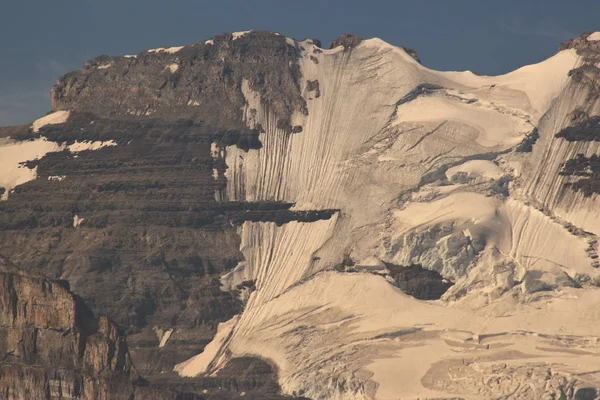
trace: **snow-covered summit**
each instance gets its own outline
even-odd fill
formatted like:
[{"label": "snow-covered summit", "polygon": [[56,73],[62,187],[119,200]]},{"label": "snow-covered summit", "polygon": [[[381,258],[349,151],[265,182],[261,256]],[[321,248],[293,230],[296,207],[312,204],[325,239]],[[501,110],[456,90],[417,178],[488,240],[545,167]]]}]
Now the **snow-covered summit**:
[{"label": "snow-covered summit", "polygon": [[[308,112],[292,114],[291,125],[303,128],[296,134],[286,134],[247,81],[241,85],[246,101],[243,116],[249,127],[262,126],[261,149],[247,153],[232,146],[226,148],[227,200],[294,202],[298,209],[340,209],[334,219],[304,224],[245,223],[240,231],[245,262],[222,279],[226,287],[242,281],[253,281],[257,289],[248,296],[244,312],[220,327],[219,333],[206,352],[177,367],[183,376],[215,372],[232,357],[250,354],[269,359],[279,367],[281,385],[288,393],[299,392],[313,398],[372,398],[468,396],[474,393],[503,396],[504,389],[479,383],[486,365],[466,369],[460,384],[443,371],[464,365],[465,357],[503,361],[508,356],[497,345],[502,342],[524,354],[535,354],[550,363],[561,362],[565,371],[592,364],[600,352],[597,345],[586,361],[551,350],[541,354],[545,339],[519,337],[523,331],[554,338],[565,332],[583,338],[594,334],[583,320],[563,310],[580,309],[589,314],[600,302],[600,291],[590,286],[578,295],[574,291],[581,276],[600,279],[588,244],[600,231],[596,199],[575,217],[562,201],[576,196],[559,173],[562,164],[578,149],[554,135],[570,122],[569,113],[585,104],[585,93],[570,80],[570,72],[583,62],[576,48],[565,48],[549,59],[500,76],[479,76],[469,72],[436,71],[422,65],[406,50],[377,39],[359,40],[348,35],[325,50],[308,41],[295,42],[303,82],[300,87]],[[424,304],[407,297],[389,283],[393,278],[380,270],[350,274],[343,272],[348,260],[378,260],[395,265],[418,264],[438,272],[455,283],[440,302]],[[597,222],[588,223],[590,237],[566,228],[569,220],[584,216]],[[506,369],[499,374],[523,387],[539,385]],[[531,192],[531,186],[545,180],[546,198]],[[528,367],[530,356],[520,355],[512,363]],[[544,290],[555,300],[534,304]],[[598,148],[581,144],[591,154]],[[522,153],[529,145],[533,152]]]}]

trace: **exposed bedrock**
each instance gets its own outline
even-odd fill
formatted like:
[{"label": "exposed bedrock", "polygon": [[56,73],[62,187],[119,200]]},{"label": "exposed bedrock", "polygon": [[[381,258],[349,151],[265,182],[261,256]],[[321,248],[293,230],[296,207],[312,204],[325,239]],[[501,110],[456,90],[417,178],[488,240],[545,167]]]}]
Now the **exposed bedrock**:
[{"label": "exposed bedrock", "polygon": [[85,399],[134,398],[134,384],[137,374],[132,368],[124,337],[115,325],[105,317],[96,320],[81,299],[74,296],[62,282],[47,280],[40,276],[30,275],[17,269],[0,257],[0,352],[2,359],[0,366],[0,392],[3,398],[12,400],[80,398]]},{"label": "exposed bedrock", "polygon": [[243,123],[241,109],[246,102],[240,88],[243,79],[247,80],[252,89],[260,93],[276,114],[285,120],[295,111],[306,112],[305,100],[300,96],[301,75],[297,62],[297,49],[286,41],[286,37],[268,32],[253,31],[238,37],[227,34],[214,36],[211,40],[179,48],[149,50],[130,57],[117,57],[101,56],[91,60],[81,69],[61,77],[53,88],[51,97],[53,110],[63,109],[92,112],[103,117],[133,116],[160,118],[166,120],[188,119],[199,122],[217,132],[248,129]]},{"label": "exposed bedrock", "polygon": [[447,290],[452,286],[452,282],[446,280],[437,272],[425,269],[421,265],[402,266],[385,263],[386,267],[390,272],[389,274],[393,279],[395,284],[405,293],[421,300],[435,300],[440,299]]},{"label": "exposed bedrock", "polygon": [[343,34],[330,43],[330,49],[333,49],[339,46],[343,47],[347,50],[351,49],[355,47],[361,43],[363,39],[355,35],[349,34]]}]

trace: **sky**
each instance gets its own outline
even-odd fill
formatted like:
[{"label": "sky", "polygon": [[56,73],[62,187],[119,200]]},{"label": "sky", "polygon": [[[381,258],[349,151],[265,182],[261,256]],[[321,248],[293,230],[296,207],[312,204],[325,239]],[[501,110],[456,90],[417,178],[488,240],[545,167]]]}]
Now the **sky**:
[{"label": "sky", "polygon": [[79,68],[89,59],[102,54],[115,55],[134,54],[149,48],[177,46],[199,42],[219,33],[257,29],[275,31],[297,39],[318,38],[326,45],[342,33],[351,33],[366,38],[378,37],[392,44],[415,48],[424,65],[439,70],[470,70],[479,74],[494,75],[505,73],[524,65],[538,62],[554,54],[561,42],[584,32],[600,30],[600,1],[595,0],[354,0],[101,0],[0,0],[0,126],[22,124],[40,117],[50,110],[49,89],[62,74]]}]

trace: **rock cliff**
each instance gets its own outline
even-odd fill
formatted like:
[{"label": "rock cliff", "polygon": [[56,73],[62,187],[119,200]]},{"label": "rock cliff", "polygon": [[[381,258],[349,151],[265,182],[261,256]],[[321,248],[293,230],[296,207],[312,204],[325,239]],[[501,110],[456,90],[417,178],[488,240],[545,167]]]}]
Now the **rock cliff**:
[{"label": "rock cliff", "polygon": [[20,271],[0,257],[0,352],[2,359],[0,366],[0,392],[5,399],[64,399],[68,398],[95,399],[107,399],[134,398],[137,374],[132,367],[124,337],[113,323],[105,317],[96,320],[83,302],[69,291],[66,282],[52,281]]},{"label": "rock cliff", "polygon": [[54,400],[71,399],[94,400],[181,400],[228,399],[241,393],[252,399],[283,399],[287,397],[276,395],[279,391],[274,370],[267,363],[250,358],[235,360],[215,377],[202,380],[184,380],[171,377],[151,384],[141,376],[132,364],[125,336],[117,326],[105,316],[96,319],[81,298],[70,292],[66,281],[55,281],[20,270],[0,257],[0,398],[10,400]]}]

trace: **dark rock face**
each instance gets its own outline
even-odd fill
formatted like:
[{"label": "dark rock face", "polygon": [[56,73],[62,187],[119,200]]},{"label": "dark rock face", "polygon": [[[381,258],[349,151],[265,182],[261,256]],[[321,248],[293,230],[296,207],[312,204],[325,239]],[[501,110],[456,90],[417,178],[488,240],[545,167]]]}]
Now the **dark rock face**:
[{"label": "dark rock face", "polygon": [[333,41],[332,41],[330,45],[330,50],[339,46],[343,46],[346,49],[350,49],[357,46],[361,43],[363,39],[357,36],[350,34],[345,33],[341,35]]},{"label": "dark rock face", "polygon": [[310,92],[314,92],[314,98],[319,98],[321,95],[320,89],[320,85],[318,80],[308,80],[307,83],[307,90]]},{"label": "dark rock face", "polygon": [[105,317],[96,320],[87,308],[61,283],[30,275],[18,270],[0,257],[0,355],[2,359],[0,366],[0,392],[5,399],[45,399],[80,398],[84,399],[125,398],[134,394],[134,382],[135,376],[127,350],[125,339],[119,332],[116,326]]},{"label": "dark rock face", "polygon": [[596,389],[592,388],[581,388],[576,391],[575,396],[575,400],[592,400],[597,399],[598,392]]},{"label": "dark rock face", "polygon": [[578,154],[575,158],[569,160],[563,164],[563,170],[561,171],[561,175],[579,178],[577,181],[566,184],[574,189],[572,190],[582,191],[587,198],[594,193],[600,193],[600,157],[596,155],[592,155],[591,157],[586,157],[582,154]]},{"label": "dark rock face", "polygon": [[518,152],[531,152],[533,149],[533,145],[536,143],[540,136],[537,128],[534,128],[523,140],[516,148],[515,151]]},{"label": "dark rock face", "polygon": [[563,138],[568,141],[600,141],[600,117],[584,118],[582,122],[577,123],[562,130],[555,135],[558,138]]},{"label": "dark rock face", "polygon": [[440,299],[445,292],[454,284],[446,280],[436,271],[428,270],[419,265],[402,266],[386,263],[385,264],[395,281],[395,285],[399,287],[403,292],[420,300],[435,300]]},{"label": "dark rock face", "polygon": [[233,359],[221,370],[214,376],[194,380],[168,377],[161,377],[157,384],[159,387],[183,389],[186,393],[201,393],[208,400],[227,400],[240,397],[241,393],[244,393],[242,398],[256,400],[271,400],[298,399],[309,400],[299,394],[293,397],[278,394],[280,390],[277,381],[277,374],[276,369],[266,362],[259,359],[247,357]]},{"label": "dark rock face", "polygon": [[570,71],[570,75],[572,80],[581,84],[589,88],[589,101],[600,99],[600,68],[596,67],[600,60],[600,41],[588,41],[587,39],[593,32],[586,32],[575,38],[561,44],[560,50],[571,49],[575,49],[578,55],[582,56],[582,65]]},{"label": "dark rock face", "polygon": [[587,39],[593,32],[589,31],[583,33],[577,37],[564,42],[560,44],[559,50],[574,49],[581,55],[589,59],[600,59],[599,53],[600,53],[600,41],[588,41]]},{"label": "dark rock face", "polygon": [[[600,98],[600,70],[597,66],[600,61],[600,41],[588,41],[587,39],[593,32],[586,32],[578,37],[565,42],[561,44],[560,50],[575,49],[577,53],[582,59],[581,65],[568,73],[572,81],[580,85],[588,91],[588,101],[585,107],[573,110],[570,115],[570,125],[556,134],[555,137],[571,142],[592,142],[600,141],[600,116],[590,116],[594,106]],[[575,158],[565,161],[561,175],[575,178],[575,182],[569,182],[565,184],[574,190],[583,192],[586,197],[590,196],[594,193],[600,193],[600,163],[597,156],[586,157],[582,154],[578,154]]]},{"label": "dark rock face", "polygon": [[405,51],[413,58],[419,63],[421,63],[421,61],[416,51],[417,50],[411,49],[413,48],[403,47],[402,45],[403,50]]},{"label": "dark rock face", "polygon": [[[236,294],[222,291],[218,278],[242,260],[236,228],[245,221],[304,222],[330,218],[336,210],[306,211],[290,211],[291,204],[248,203],[216,201],[225,185],[223,160],[211,158],[210,142],[220,140],[218,135],[204,134],[195,124],[148,121],[109,121],[91,116],[74,114],[73,119],[61,127],[49,127],[43,132],[53,141],[74,141],[89,137],[93,140],[114,140],[125,144],[100,150],[80,153],[76,159],[70,152],[52,153],[37,162],[38,179],[17,188],[7,201],[0,203],[0,244],[9,258],[20,260],[23,268],[58,279],[69,279],[74,291],[81,293],[95,314],[109,315],[129,333],[131,353],[138,368],[146,375],[168,371],[176,364],[197,353],[212,339],[218,325],[242,310]],[[177,330],[168,344],[159,350],[154,327]],[[85,219],[76,230],[73,225],[75,215]],[[47,179],[51,176],[68,176],[62,183]],[[220,172],[216,180],[213,176],[213,169]]]},{"label": "dark rock face", "polygon": [[252,31],[234,40],[230,33],[212,37],[213,44],[201,43],[187,46],[174,53],[164,51],[139,53],[136,57],[115,57],[101,56],[89,61],[82,69],[62,76],[52,90],[51,99],[54,110],[63,109],[91,112],[99,116],[114,118],[121,116],[149,117],[170,120],[185,119],[200,123],[214,132],[224,132],[231,130],[243,131],[247,129],[243,122],[241,109],[246,103],[241,89],[243,80],[247,80],[251,89],[259,92],[267,105],[281,118],[288,118],[295,111],[306,112],[306,105],[300,94],[300,72],[297,62],[297,49],[286,42],[285,37],[262,31]]}]

